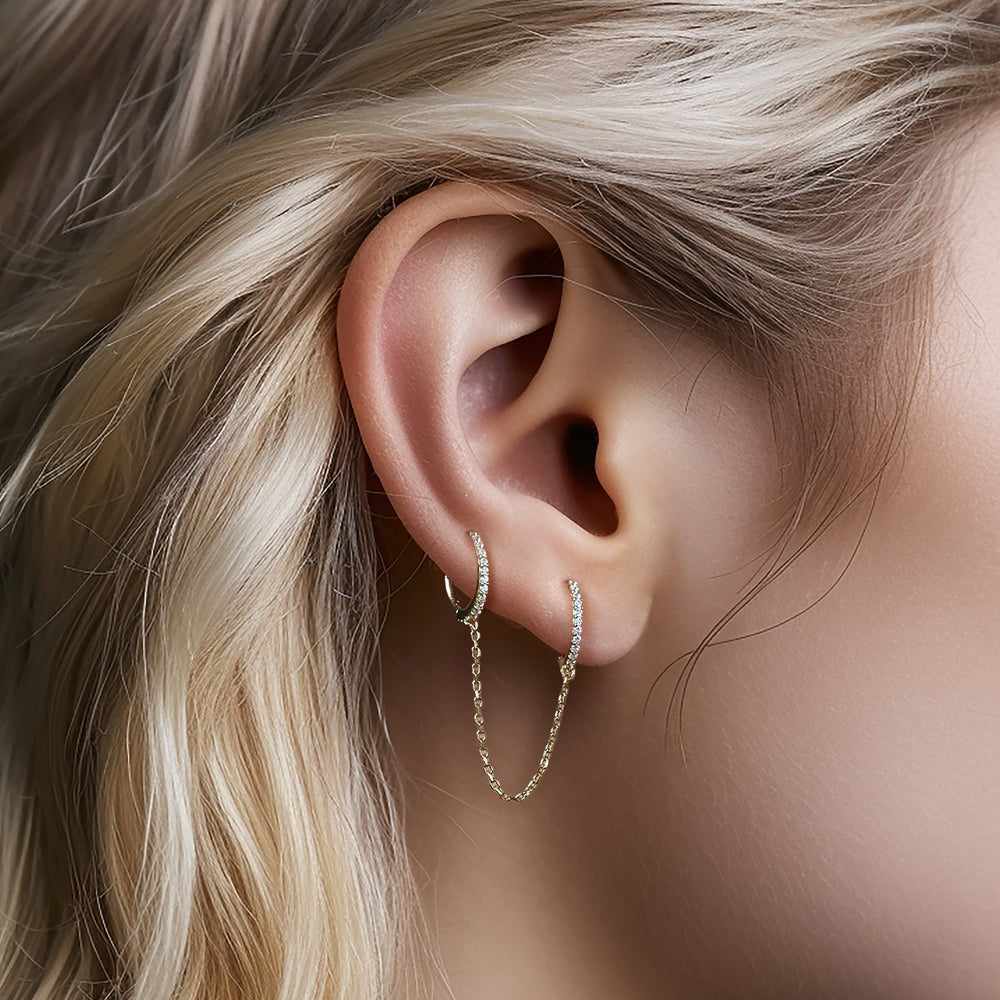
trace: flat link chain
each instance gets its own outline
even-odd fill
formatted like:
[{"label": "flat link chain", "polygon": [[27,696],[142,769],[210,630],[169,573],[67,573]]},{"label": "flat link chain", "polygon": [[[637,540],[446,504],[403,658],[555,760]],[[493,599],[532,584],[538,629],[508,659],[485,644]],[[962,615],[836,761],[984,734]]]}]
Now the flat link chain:
[{"label": "flat link chain", "polygon": [[485,774],[492,789],[503,801],[520,802],[527,798],[535,789],[547,770],[560,728],[569,691],[569,685],[575,675],[575,664],[567,667],[561,657],[560,662],[562,681],[552,724],[536,771],[522,791],[512,795],[504,789],[494,771],[488,747],[484,716],[484,705],[482,692],[480,635],[478,617],[465,622],[469,626],[472,648],[472,680],[474,715],[479,751]]}]

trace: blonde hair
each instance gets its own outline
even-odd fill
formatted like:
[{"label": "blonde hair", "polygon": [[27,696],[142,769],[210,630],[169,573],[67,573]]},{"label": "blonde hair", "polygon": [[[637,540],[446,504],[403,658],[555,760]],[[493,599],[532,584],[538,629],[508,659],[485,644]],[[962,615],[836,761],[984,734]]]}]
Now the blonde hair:
[{"label": "blonde hair", "polygon": [[0,405],[2,488],[0,648],[0,998],[371,998],[403,993],[416,910],[377,697],[378,567],[366,499],[366,461],[337,370],[332,313],[348,262],[375,221],[405,195],[451,177],[517,186],[622,264],[643,303],[685,318],[770,381],[778,420],[802,466],[793,508],[828,517],[851,495],[843,458],[868,477],[891,446],[907,390],[913,348],[897,349],[888,327],[919,323],[941,200],[936,190],[947,135],[998,92],[1000,41],[992,2],[670,2],[615,0],[448,0],[407,2],[7,0],[0,50]]}]

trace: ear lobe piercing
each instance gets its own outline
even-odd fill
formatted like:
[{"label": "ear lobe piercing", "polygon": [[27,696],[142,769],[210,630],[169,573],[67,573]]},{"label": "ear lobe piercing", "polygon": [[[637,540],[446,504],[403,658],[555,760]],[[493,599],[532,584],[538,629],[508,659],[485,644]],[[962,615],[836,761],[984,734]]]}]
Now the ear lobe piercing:
[{"label": "ear lobe piercing", "polygon": [[475,595],[467,606],[463,607],[454,594],[450,579],[445,574],[444,581],[445,591],[455,611],[456,617],[462,623],[468,625],[477,621],[484,608],[489,586],[489,566],[485,547],[480,535],[473,530],[469,534],[475,547],[477,559],[477,582]]},{"label": "ear lobe piercing", "polygon": [[547,770],[561,724],[570,683],[575,677],[577,659],[582,639],[583,608],[579,586],[575,580],[567,580],[572,602],[572,637],[568,652],[558,660],[562,683],[551,728],[536,771],[522,791],[512,795],[505,791],[494,771],[490,758],[485,727],[481,675],[481,659],[479,617],[484,609],[489,585],[489,565],[484,544],[478,532],[469,531],[477,555],[477,581],[475,595],[465,607],[455,596],[451,582],[446,574],[444,579],[445,591],[459,621],[469,628],[472,647],[472,682],[475,726],[484,772],[492,789],[506,802],[520,802],[527,798],[534,790]]}]

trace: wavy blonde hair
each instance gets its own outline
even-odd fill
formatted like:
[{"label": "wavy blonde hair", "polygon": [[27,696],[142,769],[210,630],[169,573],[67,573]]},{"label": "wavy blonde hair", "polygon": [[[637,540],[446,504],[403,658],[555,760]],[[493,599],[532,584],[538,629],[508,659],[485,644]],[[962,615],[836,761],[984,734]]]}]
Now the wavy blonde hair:
[{"label": "wavy blonde hair", "polygon": [[[0,574],[0,998],[377,998],[405,992],[416,909],[373,675],[379,622],[378,567],[366,497],[365,458],[337,370],[332,317],[344,271],[367,231],[401,197],[451,177],[516,186],[610,254],[633,277],[640,301],[696,324],[768,381],[800,473],[793,509],[828,517],[850,494],[844,469],[877,469],[905,407],[910,370],[940,213],[940,166],[951,136],[998,92],[1000,44],[993,3],[809,0],[677,3],[617,0],[437,0],[431,3],[288,0],[5,0],[0,7],[0,406]],[[890,338],[902,322],[915,336]]]}]

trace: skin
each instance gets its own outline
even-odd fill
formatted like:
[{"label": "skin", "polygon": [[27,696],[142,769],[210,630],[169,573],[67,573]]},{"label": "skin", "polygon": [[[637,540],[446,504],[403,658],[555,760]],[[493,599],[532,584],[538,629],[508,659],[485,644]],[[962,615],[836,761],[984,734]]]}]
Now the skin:
[{"label": "skin", "polygon": [[[476,370],[469,365],[554,308],[536,282],[504,301],[492,265],[507,245],[541,238],[503,202],[486,209],[462,186],[446,186],[402,218],[387,217],[351,269],[337,322],[342,364],[374,471],[388,495],[379,529],[392,593],[382,647],[382,704],[400,764],[407,833],[428,924],[446,978],[435,998],[869,998],[987,1000],[1000,992],[1000,670],[1000,416],[1000,119],[992,115],[959,161],[931,343],[903,443],[880,489],[839,520],[722,635],[767,632],[710,649],[693,674],[685,702],[682,749],[666,711],[678,674],[663,668],[691,648],[738,599],[772,542],[780,473],[764,388],[718,358],[688,333],[639,321],[612,298],[623,290],[588,250],[565,252],[573,237],[545,223],[585,288],[564,297],[539,378],[546,390],[516,412],[501,390],[526,362],[500,350]],[[468,631],[455,621],[440,583],[446,571],[467,594],[475,582],[469,527],[483,533],[495,581],[482,625],[487,728],[499,779],[516,792],[532,773],[551,720],[569,628],[568,574],[579,579],[585,603],[584,655],[548,775],[526,803],[504,804],[489,788],[479,765],[472,718]],[[616,530],[600,535],[600,491],[570,495],[551,472],[551,418],[561,412],[587,415],[600,431],[596,472],[620,514]]]}]

